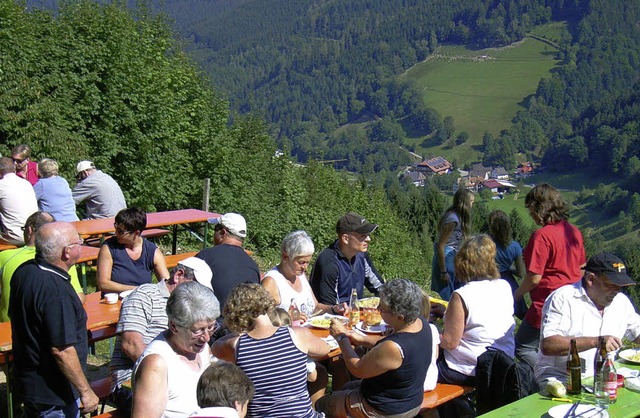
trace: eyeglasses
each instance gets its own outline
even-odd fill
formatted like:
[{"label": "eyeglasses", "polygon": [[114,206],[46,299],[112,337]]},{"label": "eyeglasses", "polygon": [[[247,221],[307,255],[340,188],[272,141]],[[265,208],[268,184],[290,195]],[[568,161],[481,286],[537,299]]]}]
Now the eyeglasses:
[{"label": "eyeglasses", "polygon": [[121,227],[114,223],[115,233],[118,235],[123,235],[127,234],[132,233],[131,231],[127,231],[127,230]]},{"label": "eyeglasses", "polygon": [[14,163],[17,164],[21,164],[29,157],[24,157],[26,158],[20,159],[13,158]]},{"label": "eyeglasses", "polygon": [[215,322],[207,327],[206,327],[195,330],[190,329],[185,327],[184,329],[188,330],[193,338],[198,338],[202,337],[205,333],[205,332],[209,334],[208,335],[210,338],[216,330],[217,330],[218,326],[217,322]]},{"label": "eyeglasses", "polygon": [[83,245],[84,241],[83,239],[80,239],[76,242],[74,242],[67,245],[64,247],[70,247],[76,245]]}]

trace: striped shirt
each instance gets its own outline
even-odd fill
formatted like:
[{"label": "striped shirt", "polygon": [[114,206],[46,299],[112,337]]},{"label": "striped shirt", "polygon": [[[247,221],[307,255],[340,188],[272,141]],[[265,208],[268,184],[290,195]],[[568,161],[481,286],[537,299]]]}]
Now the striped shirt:
[{"label": "striped shirt", "polygon": [[255,387],[255,394],[253,400],[248,404],[248,417],[313,417],[322,416],[313,411],[307,389],[306,380],[307,376],[306,365],[307,355],[298,349],[292,339],[289,328],[281,327],[272,336],[262,339],[255,339],[245,334],[240,336],[236,350],[236,364],[248,375]]},{"label": "striped shirt", "polygon": [[126,331],[139,332],[143,337],[143,341],[146,346],[156,337],[168,327],[168,321],[166,313],[166,306],[169,295],[165,285],[163,281],[158,284],[145,284],[140,286],[124,299],[116,331],[117,333],[116,340],[110,363],[110,372],[112,376],[112,391],[131,378],[131,373],[134,363],[122,350],[122,333]]}]

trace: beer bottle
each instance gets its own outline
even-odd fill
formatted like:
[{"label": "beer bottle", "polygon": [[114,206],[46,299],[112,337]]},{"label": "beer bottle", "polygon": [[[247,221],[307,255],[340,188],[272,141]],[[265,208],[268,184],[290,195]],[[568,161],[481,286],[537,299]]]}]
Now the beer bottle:
[{"label": "beer bottle", "polygon": [[353,288],[351,294],[349,308],[350,309],[349,316],[349,322],[350,326],[354,327],[360,320],[360,313],[358,305],[358,296],[356,288]]},{"label": "beer bottle", "polygon": [[575,339],[571,339],[571,348],[568,356],[567,363],[567,371],[568,375],[567,386],[567,393],[575,395],[581,393],[581,367],[580,358],[578,354],[577,345]]},{"label": "beer bottle", "polygon": [[609,403],[609,392],[605,385],[605,378],[603,372],[604,365],[607,355],[606,345],[604,337],[600,336],[598,340],[598,345],[594,361],[594,380],[593,389],[595,397],[595,404],[603,408],[608,408]]}]

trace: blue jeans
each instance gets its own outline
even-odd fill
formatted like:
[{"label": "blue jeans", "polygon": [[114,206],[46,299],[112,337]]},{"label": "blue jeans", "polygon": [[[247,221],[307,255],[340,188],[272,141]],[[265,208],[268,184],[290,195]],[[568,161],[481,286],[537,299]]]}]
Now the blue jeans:
[{"label": "blue jeans", "polygon": [[537,361],[537,354],[539,349],[540,337],[540,330],[535,328],[525,320],[523,320],[515,336],[515,354],[516,358],[529,364],[533,369]]},{"label": "blue jeans", "polygon": [[[468,394],[453,399],[438,407],[438,411],[441,418],[462,418],[475,417],[476,415],[474,402]],[[445,383],[476,387],[476,377],[466,375],[450,368],[446,362],[443,350],[440,349],[437,361],[438,373],[438,383]]]},{"label": "blue jeans", "polygon": [[76,399],[75,401],[62,406],[55,406],[35,403],[27,401],[24,402],[24,411],[23,418],[80,418],[80,413],[79,408],[80,400]]},{"label": "blue jeans", "polygon": [[460,285],[456,286],[454,267],[454,261],[456,252],[451,246],[445,246],[445,263],[446,271],[449,275],[449,280],[446,284],[441,281],[441,272],[438,259],[438,251],[437,244],[434,244],[434,254],[432,262],[432,266],[431,289],[439,293],[440,297],[444,300],[449,301],[454,290],[460,287]]}]

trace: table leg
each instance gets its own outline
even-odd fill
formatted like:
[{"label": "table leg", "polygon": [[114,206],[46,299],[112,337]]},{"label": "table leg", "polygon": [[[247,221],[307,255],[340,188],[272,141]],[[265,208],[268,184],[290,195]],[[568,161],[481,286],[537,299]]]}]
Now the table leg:
[{"label": "table leg", "polygon": [[177,225],[173,225],[172,230],[173,228],[173,233],[172,250],[172,254],[176,254],[177,250]]}]

